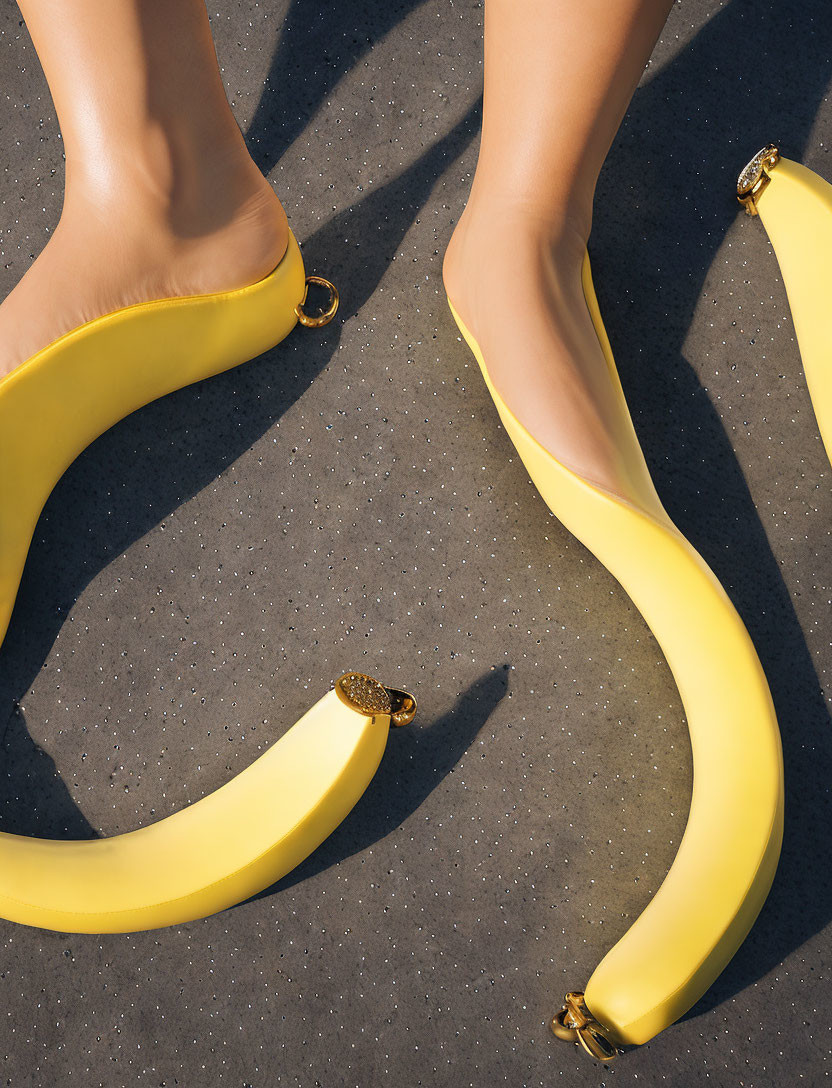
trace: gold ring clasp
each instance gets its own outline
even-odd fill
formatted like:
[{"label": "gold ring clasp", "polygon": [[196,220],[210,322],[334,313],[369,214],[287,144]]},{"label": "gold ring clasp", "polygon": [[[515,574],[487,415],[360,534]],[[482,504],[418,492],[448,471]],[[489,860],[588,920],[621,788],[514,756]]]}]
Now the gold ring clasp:
[{"label": "gold ring clasp", "polygon": [[761,194],[770,181],[770,171],[776,166],[780,159],[779,149],[773,144],[769,144],[758,152],[746,165],[740,173],[737,183],[737,199],[744,206],[746,213],[753,216],[758,214],[756,205]]},{"label": "gold ring clasp", "polygon": [[409,692],[384,685],[375,678],[362,673],[350,672],[341,675],[335,683],[335,689],[342,702],[363,715],[388,714],[392,725],[399,726],[409,724],[414,718],[416,711],[416,700]]},{"label": "gold ring clasp", "polygon": [[[339,303],[339,293],[331,282],[322,277],[311,275],[306,277],[303,298],[295,308],[295,312],[301,324],[308,327],[318,327],[328,324],[332,319],[337,311]],[[330,294],[330,301],[328,307],[321,314],[314,316],[307,315],[303,308],[307,298],[309,284],[313,284],[327,288]]]},{"label": "gold ring clasp", "polygon": [[578,991],[565,994],[565,1003],[560,1012],[556,1014],[551,1023],[552,1032],[559,1038],[579,1043],[590,1056],[599,1061],[610,1062],[617,1056],[618,1050],[607,1038],[601,1026],[592,1017],[586,1005],[583,992]]}]

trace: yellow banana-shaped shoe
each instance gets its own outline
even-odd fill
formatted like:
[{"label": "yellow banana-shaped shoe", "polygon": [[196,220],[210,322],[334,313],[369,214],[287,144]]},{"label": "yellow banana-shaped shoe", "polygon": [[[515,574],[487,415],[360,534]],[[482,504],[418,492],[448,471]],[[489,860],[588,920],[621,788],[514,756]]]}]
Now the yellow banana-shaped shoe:
[{"label": "yellow banana-shaped shoe", "polygon": [[323,324],[334,315],[338,300],[335,288],[317,276],[307,278],[331,288],[331,306],[321,317],[307,317],[303,310],[307,280],[298,243],[290,230],[287,250],[274,271],[247,287],[223,292],[158,300],[122,308],[76,328],[51,343],[0,380],[0,645],[5,636],[30,543],[40,512],[60,476],[86,446],[126,415],[163,395],[247,361],[278,344],[300,319],[305,324]]},{"label": "yellow banana-shaped shoe", "polygon": [[737,197],[750,214],[759,216],[774,249],[786,289],[809,391],[828,459],[832,462],[832,308],[829,297],[832,286],[832,185],[802,164],[782,157],[775,145],[769,145],[755,155],[739,175]]},{"label": "yellow banana-shaped shoe", "polygon": [[37,839],[0,832],[0,916],[27,925],[68,932],[127,932],[180,924],[227,908],[270,886],[300,863],[340,824],[364,792],[382,758],[391,724],[406,724],[416,711],[413,697],[359,673],[344,674],[269,750],[218,790],[174,814],[148,826],[110,838],[72,841]]},{"label": "yellow banana-shaped shoe", "polygon": [[558,461],[516,418],[493,385],[481,350],[451,304],[460,331],[474,353],[503,424],[541,496],[560,521],[595,554],[623,586],[657,638],[677,684],[686,713],[693,754],[693,789],[688,823],[672,867],[647,908],[595,969],[584,990],[571,993],[551,1025],[557,1035],[581,1043],[593,1057],[609,1061],[621,1044],[643,1044],[686,1012],[715,980],[745,938],[769,891],[779,856],[783,824],[783,765],[779,732],[766,677],[746,629],[714,573],[669,518],[656,493],[634,431],[593,287],[589,258],[585,252],[582,273],[583,293],[634,443],[627,457],[634,498],[630,502],[594,485]]}]

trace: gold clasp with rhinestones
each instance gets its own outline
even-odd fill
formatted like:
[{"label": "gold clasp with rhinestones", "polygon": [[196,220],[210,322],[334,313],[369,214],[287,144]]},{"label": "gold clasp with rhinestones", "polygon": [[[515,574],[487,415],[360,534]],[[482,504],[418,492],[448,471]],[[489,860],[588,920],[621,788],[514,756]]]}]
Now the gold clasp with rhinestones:
[{"label": "gold clasp with rhinestones", "polygon": [[386,687],[376,679],[365,674],[352,672],[343,674],[335,683],[335,689],[340,699],[353,709],[365,715],[386,714],[390,716],[391,724],[398,726],[407,724],[413,720],[416,710],[416,700],[411,694],[403,690]]},{"label": "gold clasp with rhinestones", "polygon": [[771,143],[759,151],[745,166],[739,176],[737,183],[737,199],[744,207],[747,214],[758,215],[756,204],[760,195],[770,181],[770,176],[768,172],[776,166],[780,159],[779,149]]},{"label": "gold clasp with rhinestones", "polygon": [[579,1043],[588,1054],[597,1060],[605,1062],[611,1061],[617,1056],[618,1050],[607,1038],[602,1027],[591,1016],[586,1005],[583,992],[578,991],[565,994],[565,1003],[560,1012],[556,1014],[551,1023],[552,1030],[558,1038]]},{"label": "gold clasp with rhinestones", "polygon": [[[331,282],[322,277],[311,275],[306,277],[303,297],[295,309],[300,324],[309,327],[320,327],[330,322],[335,315],[339,304],[339,295],[337,290]],[[306,314],[303,308],[306,302],[308,290],[310,283],[329,289],[330,301],[328,307],[318,315],[312,316]]]}]

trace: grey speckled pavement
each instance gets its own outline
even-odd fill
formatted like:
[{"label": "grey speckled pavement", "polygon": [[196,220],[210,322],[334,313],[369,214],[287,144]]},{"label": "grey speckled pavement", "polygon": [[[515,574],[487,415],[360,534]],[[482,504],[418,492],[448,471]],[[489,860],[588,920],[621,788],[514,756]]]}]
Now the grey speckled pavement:
[{"label": "grey speckled pavement", "polygon": [[[362,669],[417,695],[418,721],[393,733],[379,773],[352,815],[305,864],[269,892],[220,915],[176,929],[109,937],[59,935],[0,922],[0,1080],[8,1086],[370,1086],[707,1085],[750,1088],[820,1083],[830,1072],[832,878],[830,874],[832,479],[807,394],[782,283],[764,231],[733,199],[736,173],[767,141],[832,179],[832,22],[816,3],[689,0],[676,5],[604,168],[590,246],[597,293],[639,435],[666,507],[721,578],[752,633],[771,685],[785,741],[788,810],[780,874],[756,928],[717,984],[685,1019],[607,1071],[549,1033],[549,1018],[650,900],[672,860],[685,824],[691,784],[690,750],[677,690],[652,635],[614,580],[554,519],[528,480],[445,306],[440,260],[470,187],[480,118],[482,6],[470,0],[347,4],[229,0],[209,7],[228,94],[254,155],[286,206],[309,270],[332,277],[343,295],[339,319],[322,331],[298,330],[272,354],[145,408],[96,441],[63,478],[42,516],[0,663],[0,826],[6,831],[59,837],[119,833],[161,817],[213,790],[249,763],[347,669]],[[55,225],[62,201],[62,147],[47,87],[15,5],[0,8],[0,297],[16,283]]]}]

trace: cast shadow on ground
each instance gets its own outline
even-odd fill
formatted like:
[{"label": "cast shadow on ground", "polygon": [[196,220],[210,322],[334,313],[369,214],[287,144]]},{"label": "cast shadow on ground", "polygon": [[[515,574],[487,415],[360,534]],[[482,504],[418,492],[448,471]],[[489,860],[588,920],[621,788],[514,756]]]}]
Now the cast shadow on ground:
[{"label": "cast shadow on ground", "polygon": [[343,76],[357,66],[362,57],[421,4],[424,0],[396,0],[392,3],[369,0],[346,4],[323,3],[319,0],[292,0],[283,21],[263,93],[247,130],[246,139],[251,153],[263,173],[268,175],[285,149],[297,138]]},{"label": "cast shadow on ground", "polygon": [[0,776],[0,824],[3,832],[41,838],[72,839],[90,839],[98,836],[76,804],[66,784],[57,773],[54,762],[49,755],[34,742],[27,729],[22,708],[16,708],[13,723],[7,729],[2,747],[3,770]]}]

